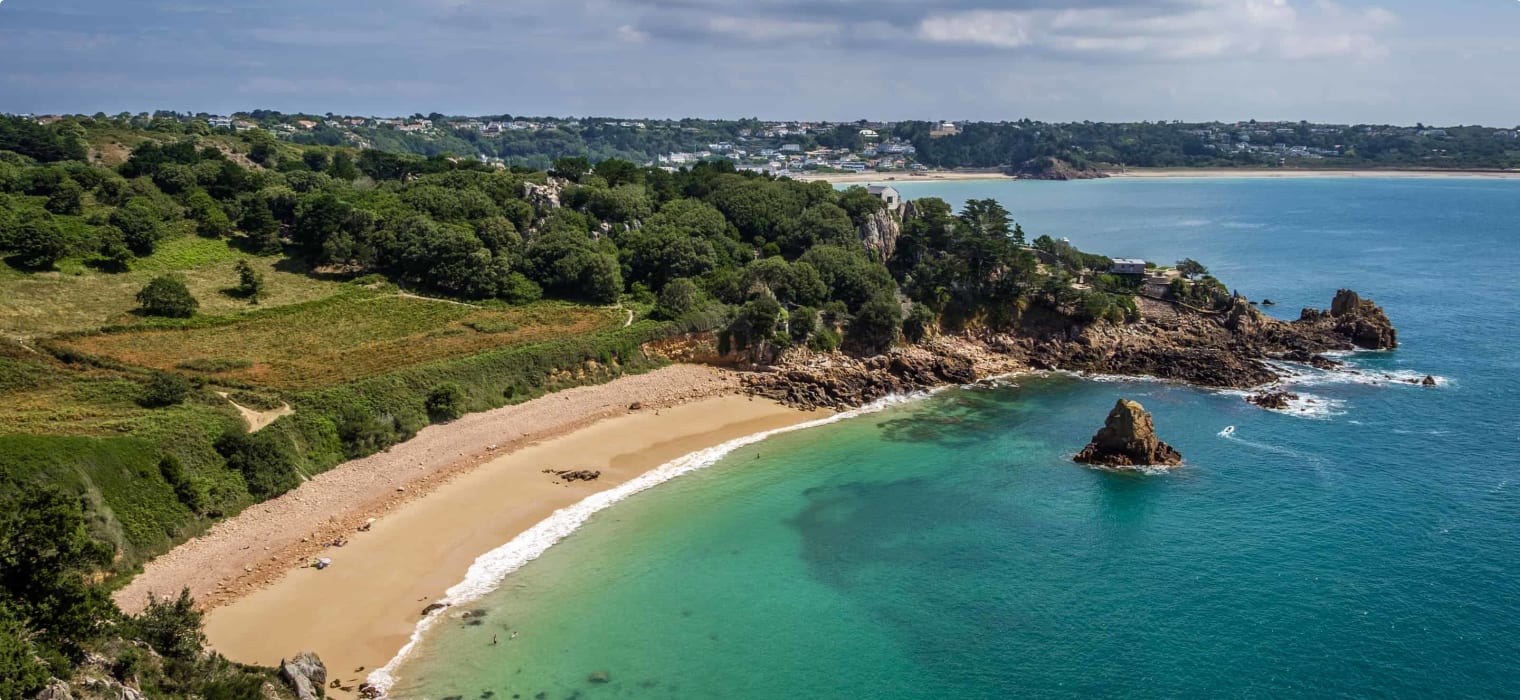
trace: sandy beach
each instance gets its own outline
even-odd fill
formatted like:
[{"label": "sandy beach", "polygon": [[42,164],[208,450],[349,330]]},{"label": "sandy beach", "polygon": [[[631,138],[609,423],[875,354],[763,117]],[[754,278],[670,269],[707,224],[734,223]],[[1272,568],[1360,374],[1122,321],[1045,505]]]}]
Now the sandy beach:
[{"label": "sandy beach", "polygon": [[[1258,169],[1238,168],[1132,168],[1121,171],[1104,171],[1109,178],[1179,179],[1186,178],[1231,178],[1252,179],[1291,178],[1440,178],[1463,179],[1520,179],[1520,171],[1464,170],[1356,170],[1265,168]],[[876,184],[948,181],[991,181],[1020,179],[995,171],[931,171],[923,173],[804,173],[791,175],[795,179],[802,181],[821,181],[836,184]]]},{"label": "sandy beach", "polygon": [[[597,386],[577,388],[429,428],[387,452],[346,463],[273,500],[252,507],[155,560],[114,598],[127,610],[140,610],[149,592],[171,595],[187,585],[208,613],[205,625],[211,647],[235,661],[272,665],[303,650],[317,651],[334,677],[352,685],[389,660],[406,643],[425,605],[461,580],[474,559],[587,495],[613,487],[680,456],[741,437],[821,417],[737,394],[734,374],[702,366],[679,365]],[[601,470],[596,481],[566,483],[543,469]],[[321,571],[305,566],[317,556],[330,558],[333,566]],[[341,548],[327,545],[339,538],[347,541]],[[367,532],[357,530],[375,517]]]}]

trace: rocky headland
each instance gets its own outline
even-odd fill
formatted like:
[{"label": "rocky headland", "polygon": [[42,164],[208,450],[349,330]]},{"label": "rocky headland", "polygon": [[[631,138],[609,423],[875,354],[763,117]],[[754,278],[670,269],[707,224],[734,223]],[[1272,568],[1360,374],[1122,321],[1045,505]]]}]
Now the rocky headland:
[{"label": "rocky headland", "polygon": [[[1046,311],[1030,311],[1009,333],[966,332],[870,357],[792,350],[760,363],[766,371],[749,374],[743,379],[748,392],[805,408],[825,407],[839,409],[860,406],[886,396],[1032,369],[1129,376],[1149,376],[1213,388],[1248,389],[1270,385],[1282,379],[1272,362],[1298,363],[1328,370],[1341,365],[1324,353],[1396,348],[1397,332],[1381,307],[1349,290],[1340,290],[1327,311],[1305,309],[1297,321],[1273,319],[1239,296],[1225,311],[1209,311],[1146,296],[1136,297],[1140,318],[1132,323],[1078,322],[1067,315]],[[1264,396],[1262,406],[1275,407],[1290,397]]]},{"label": "rocky headland", "polygon": [[1152,416],[1140,403],[1121,398],[1108,415],[1104,427],[1097,432],[1090,443],[1074,457],[1075,462],[1110,467],[1175,466],[1183,462],[1179,452],[1156,436]]}]

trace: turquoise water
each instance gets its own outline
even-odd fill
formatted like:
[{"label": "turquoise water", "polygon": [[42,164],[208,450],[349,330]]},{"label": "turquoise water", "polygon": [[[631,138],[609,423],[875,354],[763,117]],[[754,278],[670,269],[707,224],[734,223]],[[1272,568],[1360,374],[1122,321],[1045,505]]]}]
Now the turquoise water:
[{"label": "turquoise water", "polygon": [[[1233,395],[1159,383],[1028,376],[994,389],[951,389],[914,403],[744,447],[706,470],[684,476],[611,507],[471,606],[487,613],[478,626],[446,617],[399,670],[394,696],[486,698],[1514,697],[1520,690],[1520,363],[1511,348],[1520,326],[1520,294],[1509,252],[1520,242],[1520,182],[1409,180],[1239,181],[1115,181],[1080,183],[938,183],[903,186],[906,196],[999,197],[1032,234],[1065,235],[1084,248],[1166,262],[1190,254],[1253,298],[1271,297],[1286,316],[1305,305],[1325,306],[1338,287],[1350,286],[1382,303],[1401,330],[1402,349],[1350,358],[1365,374],[1306,373],[1294,389],[1316,400],[1297,415],[1262,412]],[[1092,471],[1069,462],[1119,396],[1136,398],[1154,412],[1161,435],[1185,453],[1187,466],[1162,476]],[[1440,376],[1443,386],[1428,390],[1385,379]]]}]

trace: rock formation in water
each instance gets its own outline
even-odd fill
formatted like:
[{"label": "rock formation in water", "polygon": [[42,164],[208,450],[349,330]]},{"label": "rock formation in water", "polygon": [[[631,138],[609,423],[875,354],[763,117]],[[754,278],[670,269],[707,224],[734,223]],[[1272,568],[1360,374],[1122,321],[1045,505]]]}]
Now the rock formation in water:
[{"label": "rock formation in water", "polygon": [[1284,410],[1290,408],[1290,402],[1301,398],[1296,394],[1280,390],[1266,390],[1247,396],[1245,400],[1249,403],[1265,409],[1276,410]]},{"label": "rock formation in water", "polygon": [[315,653],[303,652],[289,660],[282,660],[280,664],[280,675],[296,694],[299,700],[319,700],[324,694],[327,681],[327,669]]},{"label": "rock formation in water", "polygon": [[1121,398],[1107,417],[1104,427],[1097,432],[1093,439],[1075,458],[1077,462],[1102,466],[1120,467],[1143,466],[1174,466],[1182,463],[1182,455],[1155,435],[1152,417],[1139,403]]},{"label": "rock formation in water", "polygon": [[1353,290],[1343,289],[1338,291],[1328,312],[1304,308],[1298,323],[1326,329],[1347,339],[1358,348],[1376,350],[1396,348],[1398,344],[1396,330],[1382,308],[1370,300],[1364,300]]}]

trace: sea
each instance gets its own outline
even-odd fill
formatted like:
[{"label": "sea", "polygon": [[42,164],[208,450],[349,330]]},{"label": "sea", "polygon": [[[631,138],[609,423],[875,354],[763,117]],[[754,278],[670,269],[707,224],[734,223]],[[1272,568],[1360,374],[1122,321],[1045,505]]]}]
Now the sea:
[{"label": "sea", "polygon": [[[1331,178],[902,183],[904,197],[996,198],[1030,234],[1068,238],[1083,250],[1166,263],[1191,256],[1243,295],[1277,302],[1267,311],[1291,319],[1349,287],[1382,305],[1400,331],[1397,351],[1347,354],[1345,372],[1283,366],[1300,400],[1286,413],[1258,409],[1234,393],[1148,380],[1045,374],[897,399],[823,424],[727,445],[673,465],[662,484],[573,515],[580,528],[547,528],[484,556],[445,610],[383,674],[393,697],[478,699],[734,698],[1520,698],[1520,352],[1520,180]],[[1153,413],[1158,433],[1186,456],[1182,468],[1158,473],[1102,471],[1071,462],[1119,397],[1137,400]],[[1407,382],[1435,376],[1433,389]]]}]

